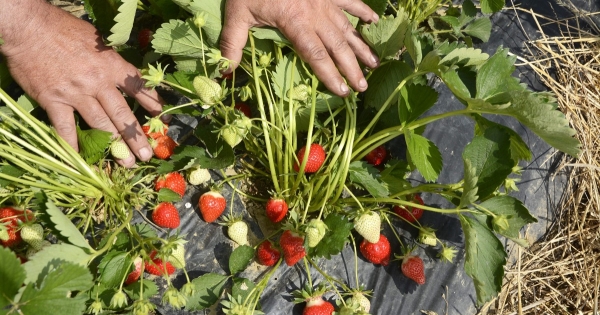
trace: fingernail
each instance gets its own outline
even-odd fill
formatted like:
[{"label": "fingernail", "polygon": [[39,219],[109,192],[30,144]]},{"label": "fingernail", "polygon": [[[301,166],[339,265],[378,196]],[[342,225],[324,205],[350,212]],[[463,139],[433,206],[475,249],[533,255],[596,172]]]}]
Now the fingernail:
[{"label": "fingernail", "polygon": [[372,60],[374,67],[380,66],[379,65],[379,60],[377,56],[373,55],[372,54],[371,59]]},{"label": "fingernail", "polygon": [[347,94],[349,92],[349,88],[348,87],[345,83],[341,83],[340,88],[340,92],[341,90],[342,94]]},{"label": "fingernail", "polygon": [[366,89],[368,85],[366,80],[363,78],[359,80],[358,85],[360,89],[364,90]]},{"label": "fingernail", "polygon": [[376,13],[374,13],[372,17],[372,21],[373,23],[377,23],[379,20],[379,15]]},{"label": "fingernail", "polygon": [[143,161],[147,161],[151,159],[152,155],[152,151],[147,147],[142,147],[138,152],[139,158]]},{"label": "fingernail", "polygon": [[160,116],[161,121],[164,121],[162,122],[167,123],[171,121],[172,117],[172,115],[170,114],[165,114]]}]

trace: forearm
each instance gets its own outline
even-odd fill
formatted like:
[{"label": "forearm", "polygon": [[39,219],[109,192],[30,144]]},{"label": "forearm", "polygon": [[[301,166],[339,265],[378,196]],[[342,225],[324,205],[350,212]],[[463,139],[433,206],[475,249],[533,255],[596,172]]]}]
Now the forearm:
[{"label": "forearm", "polygon": [[27,39],[33,33],[46,26],[44,21],[48,21],[49,15],[57,14],[53,11],[57,9],[43,0],[0,0],[0,34],[4,43],[0,46],[0,53],[6,56],[16,53],[21,50],[28,44]]}]

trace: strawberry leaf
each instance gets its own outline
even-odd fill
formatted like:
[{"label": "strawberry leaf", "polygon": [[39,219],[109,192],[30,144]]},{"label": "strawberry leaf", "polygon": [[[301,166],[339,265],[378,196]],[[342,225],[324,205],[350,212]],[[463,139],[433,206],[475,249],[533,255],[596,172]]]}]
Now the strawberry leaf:
[{"label": "strawberry leaf", "polygon": [[389,195],[393,195],[411,187],[411,184],[405,179],[407,175],[410,171],[409,166],[405,161],[395,160],[391,160],[386,163],[386,167],[380,174],[380,180],[386,184],[389,190]]},{"label": "strawberry leaf", "polygon": [[449,67],[455,65],[467,66],[480,65],[487,61],[489,57],[489,55],[481,51],[481,49],[477,49],[466,47],[461,47],[453,50],[448,53],[441,59],[440,64],[444,65]]},{"label": "strawberry leaf", "polygon": [[339,254],[343,249],[353,228],[353,223],[349,221],[346,217],[339,214],[330,214],[322,221],[327,225],[328,229],[324,237],[318,245],[312,250],[313,254],[312,255],[316,257],[323,257],[327,259],[331,259],[331,256]]},{"label": "strawberry leaf", "polygon": [[254,37],[258,39],[269,40],[273,41],[277,43],[281,43],[287,45],[291,45],[291,44],[287,38],[276,28],[265,27],[261,27],[259,28],[252,28],[251,30]]},{"label": "strawberry leaf", "polygon": [[[326,112],[333,111],[343,105],[345,104],[343,99],[328,92],[320,92],[316,98],[315,109],[316,114]],[[310,124],[311,105],[301,107],[297,110],[296,123],[296,131],[307,131]]]},{"label": "strawberry leaf", "polygon": [[532,159],[532,153],[527,145],[518,133],[511,129],[507,127],[491,121],[487,119],[480,115],[471,115],[471,117],[475,119],[476,123],[476,127],[475,132],[476,135],[483,135],[484,131],[490,127],[499,128],[510,135],[510,150],[513,161],[517,162],[521,160],[525,160],[528,161]]},{"label": "strawberry leaf", "polygon": [[113,133],[96,129],[82,130],[77,125],[77,135],[80,153],[80,154],[89,165],[95,164],[103,158],[107,149],[112,138],[112,134]]},{"label": "strawberry leaf", "polygon": [[480,1],[481,11],[484,13],[488,14],[498,12],[504,7],[504,0],[482,0]]},{"label": "strawberry leaf", "polygon": [[118,9],[121,2],[120,0],[84,0],[84,7],[90,18],[94,24],[102,33],[107,34],[109,33],[111,28],[115,23],[114,18],[118,13]]},{"label": "strawberry leaf", "polygon": [[[5,175],[13,177],[18,178],[27,173],[23,170],[11,165],[3,165],[1,166],[0,167],[0,173],[4,174]],[[0,178],[0,187],[6,187],[12,184],[13,183],[12,181]]]},{"label": "strawberry leaf", "polygon": [[237,300],[245,301],[248,296],[252,293],[254,288],[256,287],[255,283],[248,279],[244,278],[233,277],[233,281],[234,283],[232,289],[232,294],[231,294],[234,299],[239,299]]},{"label": "strawberry leaf", "polygon": [[[401,61],[391,61],[383,67],[380,67],[374,70],[368,80],[369,87],[365,93],[364,100],[366,106],[369,106],[379,110],[396,89],[402,80],[403,80],[413,72],[412,68],[407,64]],[[395,102],[397,96],[396,96],[390,101]]]},{"label": "strawberry leaf", "polygon": [[109,42],[108,46],[117,46],[125,44],[128,40],[130,36],[133,24],[138,3],[137,0],[121,0],[121,4],[118,9],[119,13],[114,18],[115,23],[110,30],[111,34],[107,39]]},{"label": "strawberry leaf", "polygon": [[92,249],[85,238],[72,222],[59,208],[55,206],[53,202],[49,200],[44,192],[35,194],[38,204],[38,210],[48,215],[50,226],[54,230],[67,242],[71,244],[79,247],[86,251],[92,251]]},{"label": "strawberry leaf", "polygon": [[160,188],[157,198],[158,202],[176,202],[181,200],[182,199],[180,195],[174,191],[168,188],[162,188],[161,190]]},{"label": "strawberry leaf", "polygon": [[83,314],[85,310],[87,297],[83,294],[70,294],[77,291],[85,291],[89,289],[93,286],[93,278],[89,270],[83,266],[59,260],[53,260],[44,266],[43,270],[36,282],[29,282],[23,290],[18,302],[19,306],[18,313],[27,314],[47,314],[49,309],[58,314],[71,315]]},{"label": "strawberry leaf", "polygon": [[370,45],[377,54],[381,60],[392,58],[397,54],[404,45],[404,40],[406,33],[410,26],[408,16],[403,10],[399,10],[396,17],[390,16],[382,16],[377,24],[363,24],[359,29],[363,39]]},{"label": "strawberry leaf", "polygon": [[17,105],[18,103],[22,108],[28,112],[30,112],[40,105],[39,104],[27,94],[24,94],[17,99]]},{"label": "strawberry leaf", "polygon": [[478,180],[477,169],[473,167],[472,163],[470,159],[464,159],[464,174],[463,189],[463,193],[461,197],[459,207],[464,208],[478,200],[478,189],[477,184]]},{"label": "strawberry leaf", "polygon": [[389,191],[387,185],[379,179],[380,175],[378,170],[373,166],[363,161],[355,161],[350,164],[348,172],[350,180],[354,183],[358,184],[367,190],[373,197],[380,198],[386,197],[389,195]]},{"label": "strawberry leaf", "polygon": [[45,247],[40,251],[33,255],[23,266],[25,268],[27,276],[24,283],[28,283],[36,281],[38,277],[48,265],[51,262],[55,260],[61,260],[65,263],[76,264],[84,267],[88,265],[91,256],[82,249],[82,248],[68,244],[55,244]]},{"label": "strawberry leaf", "polygon": [[0,247],[0,266],[3,266],[0,269],[0,287],[0,310],[3,310],[6,306],[10,304],[22,285],[26,277],[25,271],[15,253],[8,248]]},{"label": "strawberry leaf", "polygon": [[411,130],[405,131],[405,137],[407,145],[408,153],[411,162],[418,170],[426,181],[431,182],[435,181],[438,177],[442,169],[443,161],[440,151],[434,143],[422,136],[417,134]]},{"label": "strawberry leaf", "polygon": [[374,11],[379,15],[385,14],[384,13],[387,8],[388,1],[386,0],[364,0],[362,1],[366,4]]},{"label": "strawberry leaf", "polygon": [[125,287],[123,290],[133,301],[140,299],[140,294],[142,291],[142,284],[143,286],[143,298],[147,299],[150,298],[158,293],[158,288],[155,282],[150,280],[146,279],[142,281],[137,281]]},{"label": "strawberry leaf", "polygon": [[509,135],[499,128],[488,128],[483,135],[475,136],[471,143],[466,146],[463,152],[463,160],[468,160],[475,173],[473,174],[477,179],[478,194],[480,199],[484,199],[493,193],[504,181],[511,172],[515,163],[510,156],[510,139]]},{"label": "strawberry leaf", "polygon": [[238,247],[234,250],[230,256],[229,261],[229,269],[231,274],[234,275],[244,270],[249,264],[255,256],[255,252],[253,248],[247,245],[243,245]]},{"label": "strawberry leaf", "polygon": [[[166,74],[165,81],[173,83],[188,89],[188,90],[193,91],[190,93],[184,90],[177,88],[177,85],[172,87],[176,90],[189,98],[193,99],[197,98],[197,95],[193,93],[194,89],[193,84],[193,80],[197,74],[196,73],[192,73],[180,71],[175,72]],[[200,116],[195,112],[190,113],[182,112],[176,112],[173,110],[169,113],[176,114],[186,114],[192,116]],[[186,110],[192,109],[196,112],[198,110],[191,106],[187,106],[182,108]],[[163,111],[169,109],[163,106]]]},{"label": "strawberry leaf", "polygon": [[[203,45],[198,30],[191,21],[171,20],[167,23],[163,23],[159,29],[157,29],[153,37],[152,46],[156,52],[175,56],[181,56],[201,58],[202,56]],[[208,50],[208,46],[204,45],[204,49]]]},{"label": "strawberry leaf", "polygon": [[488,41],[491,34],[492,24],[488,17],[481,17],[468,24],[462,31],[462,32],[466,34],[477,38],[484,42]]},{"label": "strawberry leaf", "polygon": [[272,85],[276,95],[280,98],[287,100],[288,91],[298,84],[303,81],[304,75],[304,71],[302,68],[302,63],[300,59],[294,59],[289,56],[291,55],[285,55],[278,62],[273,73],[272,80],[273,80]]},{"label": "strawberry leaf", "polygon": [[398,102],[400,121],[406,123],[410,123],[419,117],[434,105],[438,98],[438,93],[432,88],[426,85],[411,84],[404,87],[400,92],[399,103]]},{"label": "strawberry leaf", "polygon": [[536,222],[538,220],[530,214],[529,210],[525,207],[521,201],[505,194],[500,196],[497,196],[482,202],[479,206],[488,210],[497,215],[501,215],[507,218],[508,224],[508,229],[502,230],[495,228],[491,217],[485,216],[487,220],[482,222],[497,233],[502,235],[520,244],[526,243],[520,237],[519,232],[525,225]]},{"label": "strawberry leaf", "polygon": [[223,288],[227,281],[228,276],[211,273],[207,273],[191,281],[195,286],[195,294],[190,297],[187,302],[186,307],[187,310],[196,311],[205,309],[210,307],[216,303],[221,295]]},{"label": "strawberry leaf", "polygon": [[98,267],[100,276],[99,278],[102,283],[107,287],[118,287],[122,282],[125,278],[131,268],[132,264],[132,260],[127,252],[113,251],[109,251],[102,259]]},{"label": "strawberry leaf", "polygon": [[465,244],[466,256],[464,266],[466,272],[473,280],[475,286],[477,298],[477,304],[481,305],[490,300],[500,292],[504,273],[503,265],[505,265],[507,256],[502,244],[494,234],[484,225],[472,218],[460,215],[460,220],[465,236]]}]

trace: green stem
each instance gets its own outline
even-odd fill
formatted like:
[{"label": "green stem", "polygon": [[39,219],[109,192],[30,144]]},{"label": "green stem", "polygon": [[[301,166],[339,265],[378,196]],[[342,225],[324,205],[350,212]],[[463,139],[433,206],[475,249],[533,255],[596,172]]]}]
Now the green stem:
[{"label": "green stem", "polygon": [[452,214],[457,214],[465,212],[468,213],[475,213],[477,212],[470,209],[441,209],[407,201],[398,199],[388,198],[378,198],[362,197],[358,197],[355,199],[349,198],[345,198],[339,201],[346,204],[363,203],[379,203],[399,205],[414,207],[420,208],[426,210],[439,213]]}]

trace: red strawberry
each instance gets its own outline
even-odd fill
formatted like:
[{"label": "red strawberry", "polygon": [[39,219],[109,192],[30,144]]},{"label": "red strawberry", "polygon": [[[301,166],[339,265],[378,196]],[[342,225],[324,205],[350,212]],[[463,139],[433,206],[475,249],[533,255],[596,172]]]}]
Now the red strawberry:
[{"label": "red strawberry", "polygon": [[239,102],[235,104],[234,108],[242,112],[246,117],[251,118],[252,116],[251,108],[250,107],[247,103],[243,102]]},{"label": "red strawberry", "polygon": [[276,223],[282,221],[285,217],[288,211],[288,206],[285,200],[281,198],[272,198],[267,202],[266,207],[266,215],[272,222]]},{"label": "red strawberry", "polygon": [[383,145],[381,145],[370,152],[363,158],[370,164],[377,166],[381,165],[386,160],[387,156],[387,151]]},{"label": "red strawberry", "polygon": [[173,229],[179,227],[180,223],[180,219],[178,210],[172,203],[168,202],[163,202],[157,205],[152,214],[152,219],[159,227],[166,228],[171,228]]},{"label": "red strawberry", "polygon": [[391,247],[387,237],[381,234],[377,243],[371,243],[364,239],[360,246],[360,251],[366,259],[374,264],[380,264],[384,266],[387,266],[389,262],[391,254]]},{"label": "red strawberry", "polygon": [[174,273],[176,269],[171,263],[167,261],[164,265],[163,262],[160,258],[156,257],[156,253],[154,250],[150,255],[151,261],[145,262],[145,270],[149,273],[154,275],[161,276],[165,273],[165,268],[168,276]]},{"label": "red strawberry", "polygon": [[422,259],[418,256],[407,256],[402,260],[401,270],[404,275],[418,284],[421,285],[425,283],[424,266]]},{"label": "red strawberry", "polygon": [[218,218],[219,218],[225,209],[227,204],[225,198],[218,192],[214,191],[210,191],[205,193],[200,197],[198,205],[201,213],[204,220],[209,223],[214,222]]},{"label": "red strawberry", "polygon": [[165,175],[157,177],[155,184],[155,190],[158,191],[163,188],[167,188],[177,193],[182,197],[185,193],[186,189],[186,181],[184,177],[180,173],[176,172],[172,172]]},{"label": "red strawberry", "polygon": [[260,264],[267,266],[271,266],[275,265],[280,258],[281,253],[278,249],[274,247],[273,243],[268,240],[263,242],[258,246],[257,251],[257,259]]},{"label": "red strawberry", "polygon": [[283,252],[285,261],[288,266],[292,266],[302,259],[306,254],[304,246],[304,238],[296,233],[288,230],[283,232],[280,238],[280,246]]},{"label": "red strawberry", "polygon": [[142,129],[146,137],[153,138],[151,139],[156,139],[161,136],[166,135],[166,134],[168,130],[168,126],[166,123],[163,128],[162,131],[155,131],[153,132],[149,130],[151,129],[150,125],[142,125]]},{"label": "red strawberry", "polygon": [[150,29],[144,28],[139,31],[138,36],[138,40],[140,48],[145,49],[147,48],[153,37],[153,33]]},{"label": "red strawberry", "polygon": [[0,244],[5,247],[12,247],[16,246],[22,242],[21,234],[19,230],[18,231],[19,222],[29,221],[33,221],[35,217],[28,209],[25,216],[23,210],[15,209],[11,207],[5,207],[0,209],[0,224],[2,224],[6,227],[6,231],[8,235],[5,239],[0,239]]},{"label": "red strawberry", "polygon": [[129,273],[125,281],[124,282],[125,286],[135,282],[140,278],[141,274],[142,263],[142,259],[141,257],[137,257],[134,261],[134,270]]},{"label": "red strawberry", "polygon": [[305,309],[304,307],[303,315],[332,315],[335,310],[334,306],[331,303],[324,300],[320,297],[311,298],[307,303]]},{"label": "red strawberry", "polygon": [[173,153],[174,149],[177,147],[177,143],[170,137],[166,135],[161,135],[155,139],[151,139],[150,142],[154,152],[154,154],[157,158],[165,160],[169,158]]},{"label": "red strawberry", "polygon": [[[423,209],[416,207],[411,207],[411,211],[410,212],[403,206],[396,205],[393,207],[393,211],[404,219],[409,222],[414,222],[420,219],[423,213]],[[424,203],[421,197],[418,194],[414,196],[413,202],[423,205]]]},{"label": "red strawberry", "polygon": [[[307,173],[312,173],[316,172],[320,169],[326,158],[326,152],[320,144],[314,143],[310,146],[308,158],[304,171]],[[298,152],[297,157],[298,159],[298,163],[294,162],[293,169],[298,173],[300,166],[300,164],[304,158],[306,147],[302,147]]]}]

